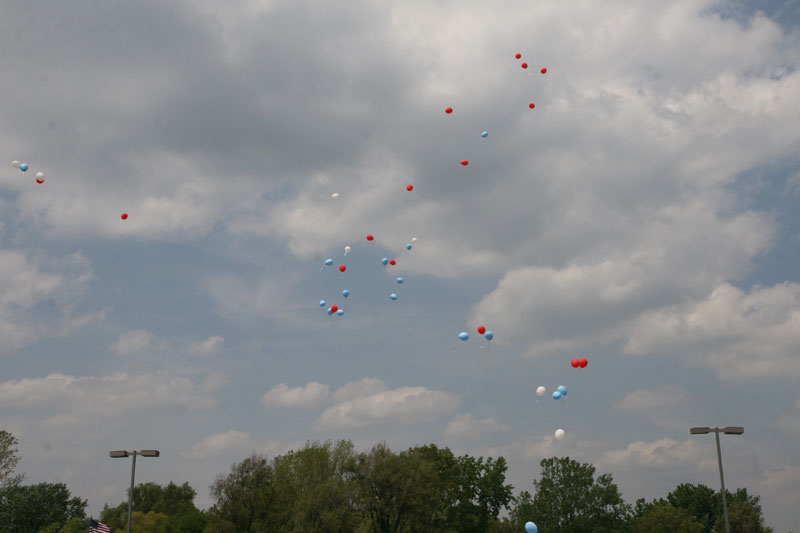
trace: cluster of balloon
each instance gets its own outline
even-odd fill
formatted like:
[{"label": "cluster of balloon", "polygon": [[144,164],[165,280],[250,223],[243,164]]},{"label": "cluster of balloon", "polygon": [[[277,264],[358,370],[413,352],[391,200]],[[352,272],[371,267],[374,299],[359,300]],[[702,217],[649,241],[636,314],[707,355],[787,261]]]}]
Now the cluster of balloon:
[{"label": "cluster of balloon", "polygon": [[574,368],[585,368],[588,364],[588,360],[585,358],[580,359],[574,358],[571,362],[571,366]]},{"label": "cluster of balloon", "polygon": [[530,521],[525,524],[525,529],[526,533],[538,533],[538,528],[534,522]]},{"label": "cluster of balloon", "polygon": [[[30,166],[26,163],[23,163],[15,159],[12,163],[12,167],[16,168],[23,172],[27,172]],[[40,171],[35,173],[35,179],[36,183],[41,184],[45,182],[45,173]]]},{"label": "cluster of balloon", "polygon": [[567,396],[567,390],[565,386],[561,385],[557,386],[557,390],[552,393],[552,396],[554,400],[558,400],[562,398],[562,397],[566,398]]}]

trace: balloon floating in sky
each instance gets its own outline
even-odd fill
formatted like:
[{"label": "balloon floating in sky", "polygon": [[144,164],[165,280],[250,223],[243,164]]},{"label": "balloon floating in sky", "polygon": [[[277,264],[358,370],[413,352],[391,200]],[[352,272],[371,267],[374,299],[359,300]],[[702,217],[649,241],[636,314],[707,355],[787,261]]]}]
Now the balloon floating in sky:
[{"label": "balloon floating in sky", "polygon": [[344,273],[345,272],[347,268],[346,265],[343,264],[339,266],[339,268],[340,272]]},{"label": "balloon floating in sky", "polygon": [[530,521],[525,524],[525,527],[526,533],[538,533],[538,528],[535,523],[534,523]]},{"label": "balloon floating in sky", "polygon": [[383,259],[382,257],[381,263],[385,266],[389,263],[389,259],[384,257]]},{"label": "balloon floating in sky", "polygon": [[585,368],[588,364],[588,360],[586,358],[582,358],[579,362],[581,368]]},{"label": "balloon floating in sky", "polygon": [[448,114],[452,114],[453,110],[452,107],[448,107],[445,109],[445,113]]},{"label": "balloon floating in sky", "polygon": [[521,53],[516,53],[515,56],[516,59],[520,59],[521,57]]},{"label": "balloon floating in sky", "polygon": [[333,264],[333,260],[330,258],[329,258],[324,261],[324,265],[328,266],[332,266]]},{"label": "balloon floating in sky", "polygon": [[344,310],[340,309],[338,309],[336,313],[337,313],[338,316],[342,316],[344,314]]},{"label": "balloon floating in sky", "polygon": [[324,307],[326,305],[326,301],[323,299],[322,301],[321,299],[319,303],[320,307]]},{"label": "balloon floating in sky", "polygon": [[411,250],[412,249],[412,245],[411,243],[407,243],[406,246],[407,250]]},{"label": "balloon floating in sky", "polygon": [[340,195],[338,194],[340,193],[333,193],[331,196],[332,199],[338,199]]},{"label": "balloon floating in sky", "polygon": [[332,308],[329,307],[327,310],[327,314],[329,315],[333,315],[331,314],[333,313]]},{"label": "balloon floating in sky", "polygon": [[338,306],[336,305],[332,305],[330,309],[332,310],[330,311],[334,313],[338,311]]},{"label": "balloon floating in sky", "polygon": [[374,236],[370,234],[369,233],[366,237],[366,238],[368,241],[372,241],[374,240]]},{"label": "balloon floating in sky", "polygon": [[556,400],[559,400],[561,397],[562,396],[560,392],[558,391],[554,391],[552,394],[552,398]]},{"label": "balloon floating in sky", "polygon": [[469,338],[469,336],[467,332],[461,332],[458,337],[459,337],[459,339],[463,341],[467,341]]},{"label": "balloon floating in sky", "polygon": [[488,133],[487,131],[483,131],[481,134],[482,139],[483,138],[487,138],[488,137]]},{"label": "balloon floating in sky", "polygon": [[344,255],[347,255],[352,249],[348,244],[344,249]]},{"label": "balloon floating in sky", "polygon": [[534,109],[535,108],[535,104],[533,102],[529,103],[529,109]]},{"label": "balloon floating in sky", "polygon": [[35,181],[39,184],[43,184],[45,181],[45,174],[42,172],[37,172],[35,175]]},{"label": "balloon floating in sky", "polygon": [[27,171],[29,167],[27,163],[21,163],[19,167],[19,168],[22,172],[26,172]]},{"label": "balloon floating in sky", "polygon": [[469,162],[466,158],[459,163],[463,166],[468,166]]},{"label": "balloon floating in sky", "polygon": [[563,440],[565,437],[565,431],[562,429],[557,429],[555,432],[555,438],[558,440]]},{"label": "balloon floating in sky", "polygon": [[395,259],[391,259],[390,261],[389,259],[389,264],[394,266],[395,264],[396,266],[396,261]]},{"label": "balloon floating in sky", "polygon": [[580,366],[580,362],[577,358],[573,358],[571,362],[571,366],[574,368],[579,368]]},{"label": "balloon floating in sky", "polygon": [[492,340],[494,335],[492,331],[486,331],[485,335],[484,335],[488,342]]},{"label": "balloon floating in sky", "polygon": [[346,298],[348,297],[350,293],[349,290],[345,289],[342,292],[343,297]]},{"label": "balloon floating in sky", "polygon": [[416,237],[412,237],[411,240],[412,243],[416,242],[418,239]]},{"label": "balloon floating in sky", "polygon": [[406,190],[410,192],[414,189],[414,186],[412,184],[408,184],[406,187]]},{"label": "balloon floating in sky", "polygon": [[12,167],[16,169],[19,169],[21,165],[21,163],[17,160],[13,160],[12,163]]},{"label": "balloon floating in sky", "polygon": [[397,294],[393,293],[391,294],[390,295],[390,299],[394,301],[397,300],[398,297]]},{"label": "balloon floating in sky", "polygon": [[545,387],[543,386],[539,386],[538,388],[537,386],[536,392],[537,396],[541,397],[545,395],[546,393],[547,392]]},{"label": "balloon floating in sky", "polygon": [[528,64],[525,62],[524,61],[521,65],[521,68],[526,69],[528,68]]},{"label": "balloon floating in sky", "polygon": [[547,68],[543,68],[540,70],[541,74],[546,74],[547,72]]},{"label": "balloon floating in sky", "polygon": [[487,331],[486,330],[485,326],[481,325],[477,327],[477,332],[482,335],[483,334]]},{"label": "balloon floating in sky", "polygon": [[128,214],[124,212],[121,215],[121,219],[123,220],[127,220],[128,216]]},{"label": "balloon floating in sky", "polygon": [[565,386],[562,385],[557,387],[557,391],[563,396],[567,396],[567,390]]},{"label": "balloon floating in sky", "polygon": [[403,284],[404,280],[402,277],[398,277],[396,280],[397,283],[399,284]]}]

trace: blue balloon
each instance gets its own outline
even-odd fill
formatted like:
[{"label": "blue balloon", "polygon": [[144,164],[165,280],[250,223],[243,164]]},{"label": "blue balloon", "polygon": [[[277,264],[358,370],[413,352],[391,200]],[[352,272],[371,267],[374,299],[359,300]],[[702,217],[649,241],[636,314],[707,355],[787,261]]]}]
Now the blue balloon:
[{"label": "blue balloon", "polygon": [[491,341],[492,340],[494,335],[492,331],[488,331],[488,329],[485,334],[485,338],[489,341]]},{"label": "blue balloon", "polygon": [[331,314],[333,313],[332,308],[329,307],[327,310],[327,314],[329,315],[333,315]]},{"label": "blue balloon", "polygon": [[330,266],[333,265],[333,259],[329,259],[331,258],[327,259],[326,259],[324,263],[326,266]]},{"label": "blue balloon", "polygon": [[350,295],[349,290],[346,289],[342,291],[343,297],[346,298]]},{"label": "blue balloon", "polygon": [[382,258],[381,262],[385,267],[388,264],[389,260],[388,258],[384,257],[385,258]]},{"label": "blue balloon", "polygon": [[324,307],[326,305],[326,301],[323,299],[322,301],[321,299],[319,303],[320,307]]},{"label": "blue balloon", "polygon": [[398,284],[402,284],[404,281],[405,280],[401,277],[398,277],[396,280],[396,281]]},{"label": "blue balloon", "polygon": [[459,339],[463,341],[467,341],[469,338],[469,336],[467,332],[461,332],[459,335]]},{"label": "blue balloon", "polygon": [[412,249],[412,245],[411,243],[407,243],[406,246],[407,250],[411,250]]},{"label": "blue balloon", "polygon": [[558,391],[554,391],[552,394],[553,399],[558,400],[561,398],[561,393]]},{"label": "blue balloon", "polygon": [[488,137],[488,133],[487,131],[483,131],[481,134],[481,135],[483,138],[487,138]]},{"label": "blue balloon", "polygon": [[337,310],[337,315],[340,316],[342,316],[344,314],[344,310],[340,309]]},{"label": "blue balloon", "polygon": [[28,164],[24,163],[21,163],[19,169],[23,172],[27,171],[29,167]]},{"label": "blue balloon", "polygon": [[562,385],[557,387],[557,391],[563,396],[565,396],[567,395],[567,391],[566,387]]},{"label": "blue balloon", "polygon": [[397,294],[393,293],[391,294],[390,295],[390,299],[395,300],[397,300],[398,297]]},{"label": "blue balloon", "polygon": [[538,528],[535,523],[528,521],[525,525],[525,527],[526,533],[538,533]]}]

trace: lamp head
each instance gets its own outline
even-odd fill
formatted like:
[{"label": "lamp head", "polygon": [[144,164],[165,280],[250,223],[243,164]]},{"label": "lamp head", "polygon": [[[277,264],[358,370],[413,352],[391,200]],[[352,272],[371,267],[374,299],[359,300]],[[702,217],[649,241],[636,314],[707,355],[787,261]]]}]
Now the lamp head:
[{"label": "lamp head", "polygon": [[112,458],[121,458],[128,457],[129,453],[128,452],[123,450],[124,451],[110,451],[108,455]]},{"label": "lamp head", "polygon": [[711,431],[709,427],[693,427],[695,428],[690,428],[690,434],[694,435],[701,434],[706,434],[710,432]]}]

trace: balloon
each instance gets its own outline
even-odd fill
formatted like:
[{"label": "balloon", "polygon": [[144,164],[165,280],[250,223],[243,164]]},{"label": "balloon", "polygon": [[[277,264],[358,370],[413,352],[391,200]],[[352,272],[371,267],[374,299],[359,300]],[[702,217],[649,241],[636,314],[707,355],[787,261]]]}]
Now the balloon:
[{"label": "balloon", "polygon": [[326,266],[330,266],[333,265],[333,260],[330,258],[329,258],[325,260],[324,263]]},{"label": "balloon", "polygon": [[588,360],[586,358],[582,358],[579,362],[581,368],[585,368],[588,364]]},{"label": "balloon", "polygon": [[557,387],[557,391],[562,395],[565,396],[567,396],[567,390],[565,386],[562,385]]},{"label": "balloon", "polygon": [[543,68],[540,70],[541,74],[546,74],[547,72],[547,68]]},{"label": "balloon", "polygon": [[481,134],[482,139],[483,138],[487,138],[488,137],[488,133],[487,131],[483,131]]},{"label": "balloon", "polygon": [[527,69],[528,68],[528,64],[525,62],[524,61],[521,65],[521,66],[523,69]]},{"label": "balloon", "polygon": [[351,246],[347,245],[344,249],[344,255],[346,255],[352,250]]},{"label": "balloon", "polygon": [[445,110],[446,114],[451,114],[453,111],[452,107],[447,107]]},{"label": "balloon", "polygon": [[329,307],[327,310],[327,314],[329,315],[333,315],[331,314],[333,313],[332,308]]},{"label": "balloon", "polygon": [[18,169],[20,168],[21,164],[18,160],[13,160],[12,163],[12,167]]},{"label": "balloon", "polygon": [[396,281],[398,284],[402,284],[404,281],[405,280],[401,277],[398,277],[396,280]]},{"label": "balloon", "polygon": [[319,303],[320,307],[324,307],[326,305],[326,301],[323,299],[322,301],[321,299]]},{"label": "balloon", "polygon": [[335,313],[336,312],[338,311],[338,306],[336,305],[332,305],[330,309],[331,309],[331,311]]},{"label": "balloon", "polygon": [[460,340],[465,341],[469,340],[469,336],[467,332],[461,332],[458,336]]},{"label": "balloon", "polygon": [[459,163],[463,166],[468,166],[469,162],[466,158]]},{"label": "balloon", "polygon": [[565,436],[565,433],[563,429],[557,429],[555,432],[555,438],[558,440],[563,440]]},{"label": "balloon", "polygon": [[341,272],[345,272],[347,268],[346,265],[343,264],[339,266],[340,273]]},{"label": "balloon", "polygon": [[481,325],[479,327],[478,325],[477,331],[479,334],[483,334],[487,331],[486,330],[485,326]]},{"label": "balloon", "polygon": [[124,212],[121,215],[121,219],[124,220],[126,220],[128,218],[128,214]]},{"label": "balloon", "polygon": [[543,386],[539,386],[538,388],[537,386],[536,392],[537,396],[541,397],[545,395],[546,393],[546,388]]},{"label": "balloon", "polygon": [[344,314],[344,310],[340,309],[338,309],[336,313],[337,313],[338,316],[342,316]]},{"label": "balloon", "polygon": [[528,521],[525,525],[525,527],[526,533],[538,533],[538,529],[535,523]]},{"label": "balloon", "polygon": [[411,250],[412,249],[412,245],[411,243],[407,243],[406,246],[407,250]]},{"label": "balloon", "polygon": [[36,183],[41,184],[43,184],[45,181],[45,179],[43,178],[36,178]]},{"label": "balloon", "polygon": [[21,163],[19,167],[19,169],[23,172],[27,171],[29,167],[28,164],[24,163]]},{"label": "balloon", "polygon": [[535,108],[535,104],[533,102],[529,103],[529,109],[534,109]]},{"label": "balloon", "polygon": [[561,397],[561,393],[558,391],[554,391],[552,394],[552,398],[556,400],[559,400]]},{"label": "balloon", "polygon": [[349,290],[346,289],[342,291],[342,294],[345,299],[346,298],[350,295]]},{"label": "balloon", "polygon": [[391,259],[390,261],[389,259],[389,264],[392,265],[396,265],[396,261],[395,259]]},{"label": "balloon", "polygon": [[516,53],[515,56],[516,59],[520,59],[521,57],[521,53]]},{"label": "balloon", "polygon": [[372,241],[374,240],[374,236],[370,234],[369,233],[366,237],[366,238],[368,241]]},{"label": "balloon", "polygon": [[418,239],[416,237],[412,237],[411,240],[412,243],[416,242]]},{"label": "balloon", "polygon": [[333,193],[331,196],[332,199],[338,199],[340,195],[338,194],[340,193]]},{"label": "balloon", "polygon": [[406,186],[406,190],[410,192],[411,191],[412,191],[414,187],[413,186],[412,184],[409,184]]},{"label": "balloon", "polygon": [[390,295],[390,299],[395,300],[397,300],[398,297],[397,294],[393,293],[391,294]]},{"label": "balloon", "polygon": [[382,257],[381,263],[385,266],[389,263],[389,259],[384,257],[383,259]]},{"label": "balloon", "polygon": [[571,366],[574,368],[578,368],[580,365],[580,361],[576,358],[571,361]]},{"label": "balloon", "polygon": [[43,180],[45,178],[45,174],[42,172],[40,171],[36,173],[35,176],[36,179],[41,179]]},{"label": "balloon", "polygon": [[492,340],[494,335],[492,331],[486,331],[485,336],[488,342]]}]

